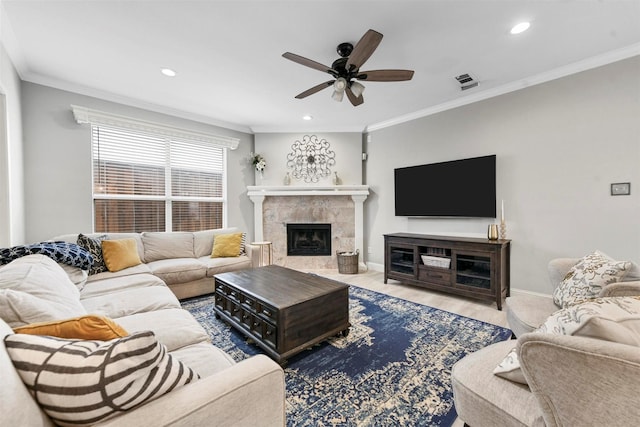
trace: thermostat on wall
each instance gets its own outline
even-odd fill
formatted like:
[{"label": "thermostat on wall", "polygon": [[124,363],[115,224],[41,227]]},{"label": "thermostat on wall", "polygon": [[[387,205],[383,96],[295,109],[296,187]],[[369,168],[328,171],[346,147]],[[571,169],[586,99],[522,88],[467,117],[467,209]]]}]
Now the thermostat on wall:
[{"label": "thermostat on wall", "polygon": [[619,195],[629,195],[630,193],[630,183],[612,183],[611,186],[611,194],[612,196]]}]

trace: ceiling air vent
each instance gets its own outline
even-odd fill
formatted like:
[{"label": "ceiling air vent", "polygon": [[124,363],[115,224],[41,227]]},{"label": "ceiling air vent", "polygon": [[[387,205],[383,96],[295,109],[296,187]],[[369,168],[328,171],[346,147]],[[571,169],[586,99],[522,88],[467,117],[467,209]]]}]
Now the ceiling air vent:
[{"label": "ceiling air vent", "polygon": [[459,75],[454,78],[460,83],[462,91],[478,86],[478,81],[474,79],[471,75],[467,74],[463,74]]}]

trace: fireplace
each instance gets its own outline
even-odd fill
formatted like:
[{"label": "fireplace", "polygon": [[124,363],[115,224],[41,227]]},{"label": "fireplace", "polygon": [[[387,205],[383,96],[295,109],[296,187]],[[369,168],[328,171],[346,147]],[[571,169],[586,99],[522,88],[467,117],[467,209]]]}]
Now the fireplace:
[{"label": "fireplace", "polygon": [[331,255],[331,224],[317,223],[291,223],[287,225],[287,256],[314,256]]}]

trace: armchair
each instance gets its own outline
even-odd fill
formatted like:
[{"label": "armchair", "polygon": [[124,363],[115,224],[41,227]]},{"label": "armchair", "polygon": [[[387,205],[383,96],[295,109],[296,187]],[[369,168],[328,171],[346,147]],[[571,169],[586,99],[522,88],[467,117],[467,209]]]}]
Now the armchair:
[{"label": "armchair", "polygon": [[[640,381],[640,352],[636,346],[584,337],[531,332],[546,321],[548,317],[559,309],[550,297],[526,294],[508,296],[505,305],[509,325],[519,339],[496,343],[467,356],[453,366],[452,377],[454,400],[459,418],[472,427],[497,426],[637,425],[640,419],[640,407],[637,400],[637,385]],[[520,364],[527,384],[521,384],[494,375],[493,370],[516,345]],[[638,268],[635,264],[625,278],[636,281],[620,282],[604,287],[598,297],[640,295]],[[550,280],[553,288],[557,287],[571,267],[580,260],[571,258],[559,258],[551,261],[548,266]]]},{"label": "armchair", "polygon": [[[513,294],[505,299],[505,308],[507,320],[511,329],[516,337],[531,332],[543,323],[553,313],[560,309],[554,303],[550,296],[519,293]],[[640,295],[640,273],[635,263],[623,281],[604,287],[598,296],[602,297],[619,296],[631,296]],[[550,295],[561,282],[572,267],[579,262],[580,258],[558,258],[550,261],[548,265],[548,272],[551,285]]]}]

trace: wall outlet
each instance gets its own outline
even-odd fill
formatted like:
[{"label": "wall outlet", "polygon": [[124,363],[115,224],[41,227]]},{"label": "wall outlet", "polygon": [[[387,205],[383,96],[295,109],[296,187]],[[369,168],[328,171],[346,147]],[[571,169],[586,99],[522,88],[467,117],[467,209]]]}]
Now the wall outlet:
[{"label": "wall outlet", "polygon": [[366,249],[368,249],[367,252],[368,254],[372,254],[373,252],[372,246],[371,248],[370,246]]}]

